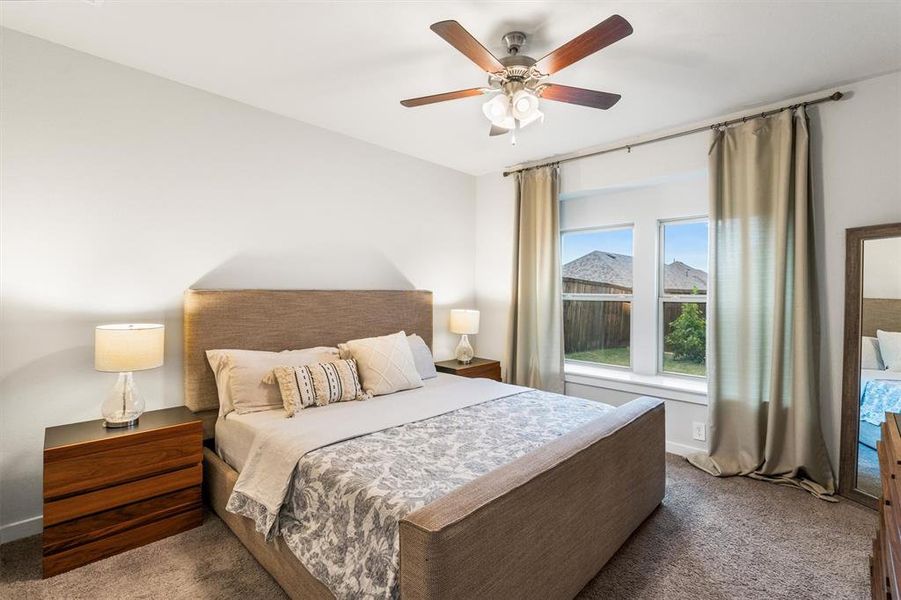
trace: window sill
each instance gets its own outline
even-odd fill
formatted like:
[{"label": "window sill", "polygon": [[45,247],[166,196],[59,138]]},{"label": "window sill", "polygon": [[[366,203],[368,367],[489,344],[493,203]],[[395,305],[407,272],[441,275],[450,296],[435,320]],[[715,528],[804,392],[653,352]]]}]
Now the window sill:
[{"label": "window sill", "polygon": [[644,375],[621,369],[604,368],[600,366],[566,363],[564,368],[565,382],[627,392],[696,404],[707,405],[707,380],[665,375]]}]

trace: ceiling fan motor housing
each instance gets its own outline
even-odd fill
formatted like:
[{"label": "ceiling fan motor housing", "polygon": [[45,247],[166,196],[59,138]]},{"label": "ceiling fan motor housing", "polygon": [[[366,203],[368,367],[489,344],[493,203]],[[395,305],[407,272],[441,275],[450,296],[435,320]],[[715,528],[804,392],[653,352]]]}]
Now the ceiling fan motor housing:
[{"label": "ceiling fan motor housing", "polygon": [[525,45],[526,39],[526,34],[519,31],[512,31],[503,36],[502,40],[506,46],[510,55],[514,55],[518,54],[522,46]]},{"label": "ceiling fan motor housing", "polygon": [[536,60],[526,55],[508,55],[497,60],[505,67],[509,69],[512,67],[522,67],[527,69],[536,63]]}]

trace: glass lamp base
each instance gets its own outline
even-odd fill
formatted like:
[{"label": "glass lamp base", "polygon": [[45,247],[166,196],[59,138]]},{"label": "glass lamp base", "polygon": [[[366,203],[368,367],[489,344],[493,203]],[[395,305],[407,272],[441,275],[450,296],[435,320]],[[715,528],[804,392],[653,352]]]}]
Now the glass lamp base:
[{"label": "glass lamp base", "polygon": [[467,334],[463,334],[459,343],[455,351],[455,357],[460,364],[470,364],[474,355],[473,349],[469,342]]},{"label": "glass lamp base", "polygon": [[132,372],[119,373],[117,383],[110,391],[101,408],[101,414],[104,419],[103,426],[107,428],[123,428],[132,427],[136,425],[140,416],[144,412],[145,404],[134,383]]}]

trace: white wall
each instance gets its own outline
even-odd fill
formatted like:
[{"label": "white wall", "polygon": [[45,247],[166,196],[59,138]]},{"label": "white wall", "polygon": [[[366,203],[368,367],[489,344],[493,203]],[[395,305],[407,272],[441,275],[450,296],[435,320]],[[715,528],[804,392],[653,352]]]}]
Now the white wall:
[{"label": "white wall", "polygon": [[181,337],[181,297],[188,287],[366,288],[429,289],[435,293],[435,356],[449,358],[457,339],[446,332],[447,308],[474,304],[475,180],[469,176],[8,30],[2,30],[2,224],[0,229],[2,288],[0,319],[0,522],[4,539],[39,530],[41,506],[41,452],[44,427],[99,417],[99,404],[115,376],[92,371],[92,327],[103,322],[158,321],[167,324],[166,367],[135,375],[151,409],[182,404]]},{"label": "white wall", "polygon": [[479,356],[501,360],[504,378],[509,364],[509,340],[511,335],[512,317],[510,307],[512,299],[515,268],[512,254],[517,234],[515,224],[515,199],[516,187],[515,178],[488,175],[477,178],[476,188],[476,252],[475,277],[477,294],[476,303],[480,311],[480,332],[475,338],[475,347]]},{"label": "white wall", "polygon": [[[821,403],[823,431],[837,472],[840,423],[844,275],[844,229],[852,227],[901,221],[901,73],[896,73],[838,87],[849,94],[843,101],[809,108],[812,125],[812,176],[816,206],[819,283],[822,315],[821,348]],[[614,153],[563,163],[561,175],[561,192],[568,196],[690,173],[706,168],[709,136],[703,133]],[[498,227],[505,227],[514,217],[514,202],[506,196],[514,188],[499,184],[501,174],[480,176],[478,183],[478,209],[480,217],[494,217]],[[513,253],[512,240],[500,236],[492,243],[478,244],[476,253],[477,273],[476,297],[480,305],[484,294],[482,284],[489,275],[479,276],[481,262],[490,258],[491,264],[511,264]],[[697,419],[697,408],[691,408],[675,422],[668,416],[667,437],[672,442],[677,442],[685,431],[690,431],[690,419]],[[490,308],[494,320],[507,318],[509,307],[498,306],[494,300]],[[501,347],[499,342],[481,335],[477,350],[483,354],[486,343],[492,349]],[[490,298],[497,299],[505,295],[498,281],[491,281]],[[483,238],[490,239],[491,223],[480,221],[477,226]],[[590,395],[583,386],[570,384],[566,387],[569,393]],[[622,401],[624,396],[605,390],[592,393]]]},{"label": "white wall", "polygon": [[901,299],[901,237],[864,241],[863,278],[863,298],[890,298]]},{"label": "white wall", "polygon": [[590,385],[568,381],[566,385],[566,394],[578,397],[599,401],[615,406],[619,406],[643,395],[650,395],[664,399],[665,406],[666,451],[677,454],[684,455],[706,450],[706,443],[692,439],[691,430],[691,424],[695,422],[706,423],[707,417],[707,405],[694,402],[687,402],[666,398],[667,392],[663,390],[656,394],[641,394],[632,392],[610,389],[596,383]]}]

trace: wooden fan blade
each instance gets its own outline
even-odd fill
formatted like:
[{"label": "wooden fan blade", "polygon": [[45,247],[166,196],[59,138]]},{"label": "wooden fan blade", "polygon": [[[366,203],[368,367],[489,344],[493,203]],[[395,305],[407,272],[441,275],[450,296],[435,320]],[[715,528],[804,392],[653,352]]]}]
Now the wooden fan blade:
[{"label": "wooden fan blade", "polygon": [[489,136],[495,136],[504,135],[510,132],[510,129],[505,128],[497,126],[492,124],[489,132]]},{"label": "wooden fan blade", "polygon": [[462,98],[481,95],[483,94],[482,88],[472,88],[421,97],[417,98],[402,100],[401,104],[406,107],[415,107],[440,102]]},{"label": "wooden fan blade", "polygon": [[556,84],[546,84],[541,93],[541,98],[551,100],[575,104],[598,109],[608,109],[614,105],[620,100],[621,96],[616,94]]},{"label": "wooden fan blade", "polygon": [[607,19],[540,59],[535,65],[540,72],[550,75],[631,34],[633,30],[629,22],[619,15],[613,15]]},{"label": "wooden fan blade", "polygon": [[483,46],[466,30],[456,21],[448,20],[435,23],[429,28],[488,73],[493,73],[504,70],[503,64]]}]

